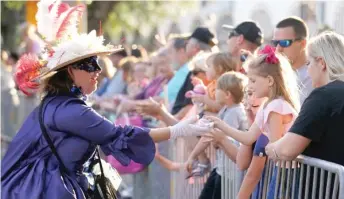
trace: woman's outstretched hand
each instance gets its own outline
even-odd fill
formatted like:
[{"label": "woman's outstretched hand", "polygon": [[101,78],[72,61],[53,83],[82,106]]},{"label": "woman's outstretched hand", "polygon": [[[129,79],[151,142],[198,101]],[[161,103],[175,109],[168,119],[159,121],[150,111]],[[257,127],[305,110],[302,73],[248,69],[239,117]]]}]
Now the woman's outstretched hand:
[{"label": "woman's outstretched hand", "polygon": [[213,127],[213,124],[203,119],[199,120],[198,117],[195,116],[181,121],[175,125],[170,127],[171,137],[171,139],[179,137],[188,136],[198,136],[202,135],[211,131]]}]

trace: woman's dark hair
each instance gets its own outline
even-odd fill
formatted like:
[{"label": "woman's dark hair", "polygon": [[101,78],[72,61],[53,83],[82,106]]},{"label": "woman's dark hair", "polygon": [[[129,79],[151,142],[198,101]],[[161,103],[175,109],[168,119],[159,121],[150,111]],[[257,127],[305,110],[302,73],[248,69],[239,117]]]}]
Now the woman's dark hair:
[{"label": "woman's dark hair", "polygon": [[53,94],[68,93],[73,85],[73,81],[70,76],[68,72],[67,67],[64,68],[56,73],[54,75],[43,80],[42,79],[41,86],[41,93],[42,95],[49,94]]}]

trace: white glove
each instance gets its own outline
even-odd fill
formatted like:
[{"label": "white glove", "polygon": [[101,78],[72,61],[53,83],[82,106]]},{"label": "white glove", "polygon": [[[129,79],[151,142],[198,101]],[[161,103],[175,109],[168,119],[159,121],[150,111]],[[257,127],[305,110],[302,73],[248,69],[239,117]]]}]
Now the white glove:
[{"label": "white glove", "polygon": [[[212,123],[210,122],[205,122],[205,119],[198,120],[198,117],[192,117],[185,120],[180,121],[180,122],[173,126],[171,126],[169,127],[171,136],[169,137],[172,139],[174,139],[178,137],[191,136],[197,136],[202,135],[205,133],[209,133],[213,127]],[[194,123],[198,122],[197,123],[197,124]]]}]

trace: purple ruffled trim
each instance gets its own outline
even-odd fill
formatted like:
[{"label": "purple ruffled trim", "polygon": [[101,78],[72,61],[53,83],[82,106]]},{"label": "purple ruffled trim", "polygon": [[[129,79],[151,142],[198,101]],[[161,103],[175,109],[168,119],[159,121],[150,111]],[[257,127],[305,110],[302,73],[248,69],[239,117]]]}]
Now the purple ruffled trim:
[{"label": "purple ruffled trim", "polygon": [[141,164],[147,165],[154,159],[155,151],[155,145],[153,141],[149,135],[149,129],[135,127],[129,126],[122,127],[118,127],[119,131],[118,133],[119,135],[114,141],[109,144],[102,146],[101,147],[103,151],[106,155],[111,155],[117,159],[121,164],[125,166],[129,165],[131,159],[132,160]]}]

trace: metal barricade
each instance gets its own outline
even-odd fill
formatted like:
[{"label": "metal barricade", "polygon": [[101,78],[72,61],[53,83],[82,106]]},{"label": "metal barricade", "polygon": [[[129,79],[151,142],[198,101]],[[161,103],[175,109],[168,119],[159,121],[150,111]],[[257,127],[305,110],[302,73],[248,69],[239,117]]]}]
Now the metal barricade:
[{"label": "metal barricade", "polygon": [[[187,179],[186,180],[187,172],[183,170],[179,172],[171,172],[171,199],[198,199],[206,181],[209,175],[206,175],[202,177],[198,177]],[[240,171],[237,168],[236,164],[229,159],[224,153],[221,154],[224,156],[223,161],[224,169],[221,178],[221,194],[222,198],[235,198],[240,188],[244,173]],[[176,162],[185,162],[198,140],[199,139],[193,138],[179,138],[174,141],[171,148],[172,159]],[[209,146],[206,150],[207,157],[209,158],[212,165],[215,163],[216,150],[213,146]]]},{"label": "metal barricade", "polygon": [[[237,167],[236,163],[227,157],[223,151],[219,153],[224,156],[224,158],[220,158],[224,161],[222,163],[224,166],[223,172],[221,176],[221,198],[225,198],[227,199],[231,198],[235,199],[240,189],[241,184],[244,176],[244,172],[239,170]],[[233,143],[239,145],[236,141],[233,141]]]},{"label": "metal barricade", "polygon": [[299,199],[312,198],[329,199],[344,199],[344,167],[340,165],[326,161],[314,158],[303,156],[299,156],[295,161],[278,161],[276,162],[269,160],[266,165],[264,175],[261,180],[264,183],[263,188],[260,192],[261,194],[258,198],[267,198]]},{"label": "metal barricade", "polygon": [[[309,198],[316,199],[344,199],[344,166],[339,165],[331,162],[305,156],[300,156],[293,161],[277,161],[275,162],[271,160],[267,161],[260,183],[262,184],[258,193],[260,194],[253,199],[304,199]],[[208,175],[201,178],[193,178],[186,180],[186,171],[180,172],[171,172],[171,199],[197,199],[199,196],[207,179]],[[237,169],[236,164],[226,157],[223,163],[225,167],[221,180],[221,192],[222,199],[231,199],[236,197],[242,182],[244,174]],[[171,148],[173,160],[179,162],[185,162],[193,147],[187,139],[177,139]],[[207,154],[213,165],[215,158],[215,151],[213,147],[208,147]]]},{"label": "metal barricade", "polygon": [[[186,179],[188,173],[184,169],[179,172],[171,172],[171,195],[170,199],[198,199],[198,198],[209,175],[206,175],[202,177],[198,177]],[[179,138],[174,141],[170,146],[171,154],[173,161],[178,162],[186,162],[188,157],[196,143],[197,143],[198,139],[194,137],[190,138]],[[214,147],[211,146],[206,149],[207,156],[212,164],[213,165],[215,158],[215,152]]]}]

